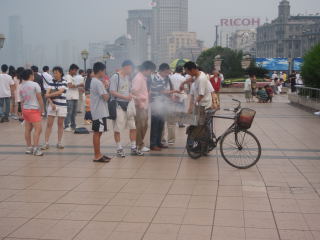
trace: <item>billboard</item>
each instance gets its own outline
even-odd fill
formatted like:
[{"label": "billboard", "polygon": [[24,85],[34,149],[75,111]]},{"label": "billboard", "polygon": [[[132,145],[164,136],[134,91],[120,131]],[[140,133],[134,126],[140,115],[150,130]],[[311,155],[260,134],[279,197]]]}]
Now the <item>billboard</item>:
[{"label": "billboard", "polygon": [[297,71],[301,71],[301,68],[303,63],[303,59],[301,58],[296,58],[294,59],[293,70]]},{"label": "billboard", "polygon": [[248,17],[244,17],[240,18],[226,18],[220,19],[220,26],[223,27],[256,27],[260,26],[261,22],[260,18]]},{"label": "billboard", "polygon": [[289,67],[289,62],[287,58],[256,58],[256,62],[257,66],[260,66],[270,71],[288,71]]}]

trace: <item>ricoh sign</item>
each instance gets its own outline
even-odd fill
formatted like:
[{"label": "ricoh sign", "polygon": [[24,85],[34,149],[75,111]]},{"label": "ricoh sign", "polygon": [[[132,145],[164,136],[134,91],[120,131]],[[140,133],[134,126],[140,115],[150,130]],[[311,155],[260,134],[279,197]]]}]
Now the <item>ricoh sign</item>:
[{"label": "ricoh sign", "polygon": [[220,19],[220,26],[223,27],[256,27],[260,26],[261,21],[260,18],[253,18],[248,17],[244,18],[228,18]]}]

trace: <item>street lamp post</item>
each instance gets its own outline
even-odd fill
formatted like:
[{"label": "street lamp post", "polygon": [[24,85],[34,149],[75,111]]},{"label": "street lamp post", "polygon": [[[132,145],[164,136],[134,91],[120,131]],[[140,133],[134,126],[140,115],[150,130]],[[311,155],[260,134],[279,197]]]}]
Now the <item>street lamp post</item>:
[{"label": "street lamp post", "polygon": [[4,45],[5,39],[6,39],[4,34],[0,34],[0,49],[2,49]]},{"label": "street lamp post", "polygon": [[84,61],[84,70],[86,73],[87,68],[86,70],[86,62],[88,58],[89,54],[90,53],[86,50],[82,50],[84,51],[81,51],[81,56]]}]

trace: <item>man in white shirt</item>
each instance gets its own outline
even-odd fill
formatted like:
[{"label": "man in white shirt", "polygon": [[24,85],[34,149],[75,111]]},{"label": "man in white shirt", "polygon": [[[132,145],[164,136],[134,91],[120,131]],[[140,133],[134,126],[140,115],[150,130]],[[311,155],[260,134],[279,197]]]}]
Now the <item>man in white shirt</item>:
[{"label": "man in white shirt", "polygon": [[5,122],[9,122],[10,103],[10,99],[14,96],[14,82],[11,76],[7,74],[8,68],[9,67],[5,64],[4,63],[1,67],[0,82],[0,121],[1,123]]},{"label": "man in white shirt", "polygon": [[68,86],[67,95],[66,93],[67,101],[67,105],[68,111],[67,116],[65,119],[65,131],[70,132],[75,130],[76,128],[76,122],[77,108],[79,97],[79,92],[78,88],[84,86],[84,83],[78,82],[77,81],[75,77],[76,76],[79,69],[78,65],[72,64],[69,69],[69,73],[65,76],[65,80],[67,81]]},{"label": "man in white shirt", "polygon": [[246,79],[244,85],[244,89],[246,101],[249,102],[253,101],[252,92],[252,81],[255,81],[256,79],[255,75],[250,75],[250,78]]},{"label": "man in white shirt", "polygon": [[[194,82],[192,87],[191,94],[193,97],[194,107],[196,111],[195,111],[199,116],[199,125],[203,125],[205,122],[205,110],[212,108],[213,104],[212,98],[212,94],[214,90],[211,84],[207,75],[203,72],[199,71],[199,70],[195,63],[191,62],[187,62],[184,67],[187,74],[188,74],[194,78]],[[188,110],[192,109],[191,103]]]},{"label": "man in white shirt", "polygon": [[[43,73],[39,75],[42,77],[43,87],[46,91],[48,89],[53,82],[53,78],[51,74],[49,72],[49,67],[47,66],[42,67]],[[46,118],[47,114],[47,100],[45,96],[45,93],[42,93],[42,95],[44,106],[44,115]]]},{"label": "man in white shirt", "polygon": [[[78,88],[79,94],[79,98],[77,110],[77,113],[82,113],[82,110],[84,106],[83,102],[84,94],[84,87],[80,87]],[[83,83],[84,85],[85,79],[85,74],[84,70],[80,69],[78,75],[75,76],[76,83],[79,84]]]}]

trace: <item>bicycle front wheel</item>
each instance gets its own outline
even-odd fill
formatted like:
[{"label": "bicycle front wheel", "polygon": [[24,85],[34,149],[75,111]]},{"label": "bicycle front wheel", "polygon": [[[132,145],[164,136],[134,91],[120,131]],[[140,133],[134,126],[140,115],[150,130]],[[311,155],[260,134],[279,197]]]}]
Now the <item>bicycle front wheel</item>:
[{"label": "bicycle front wheel", "polygon": [[231,130],[224,135],[221,140],[220,145],[220,151],[222,156],[227,163],[236,168],[241,169],[247,169],[255,165],[259,160],[261,156],[261,145],[259,141],[255,135],[250,132],[246,130],[241,130],[237,131],[235,130]]}]

